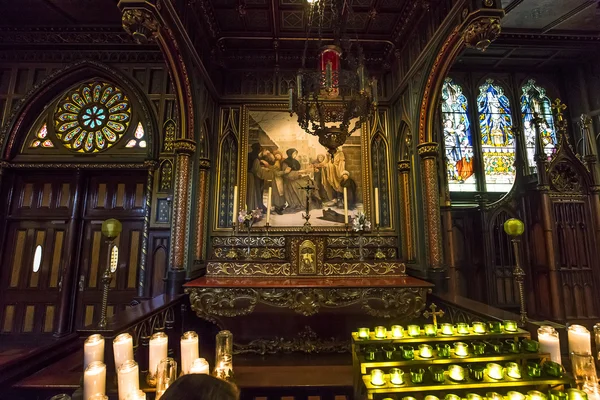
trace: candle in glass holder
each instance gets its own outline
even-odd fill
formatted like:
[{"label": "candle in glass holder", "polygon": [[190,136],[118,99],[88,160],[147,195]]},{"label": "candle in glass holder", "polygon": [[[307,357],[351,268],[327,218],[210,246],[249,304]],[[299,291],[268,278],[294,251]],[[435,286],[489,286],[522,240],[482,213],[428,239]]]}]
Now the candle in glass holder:
[{"label": "candle in glass holder", "polygon": [[199,358],[198,335],[194,331],[189,331],[184,333],[182,337],[180,342],[181,346],[181,374],[188,374],[191,366],[192,361]]},{"label": "candle in glass holder", "polygon": [[487,392],[485,397],[489,400],[503,400],[503,396],[500,394],[496,392]]},{"label": "candle in glass holder", "polygon": [[444,399],[445,400],[461,400],[461,397],[455,394],[447,394]]},{"label": "candle in glass holder", "polygon": [[483,397],[481,395],[474,393],[468,393],[466,397],[467,399],[468,400],[483,400]]},{"label": "candle in glass holder", "polygon": [[358,328],[358,335],[359,339],[368,339],[370,331],[369,328],[361,327],[363,328]]},{"label": "candle in glass holder", "polygon": [[378,339],[385,339],[387,335],[386,328],[387,327],[381,326],[376,326],[374,332],[375,330],[375,337]]},{"label": "candle in glass holder", "polygon": [[586,384],[592,386],[596,386],[598,382],[597,378],[597,374],[595,366],[595,361],[592,355],[588,353],[583,354],[571,352],[570,357],[572,364],[572,372],[577,383],[581,388],[581,385]]},{"label": "candle in glass holder", "polygon": [[539,391],[535,390],[530,390],[532,391],[528,391],[527,394],[528,395],[530,400],[546,400],[547,398],[547,396],[543,393]]},{"label": "candle in glass holder", "polygon": [[568,389],[567,392],[568,400],[587,400],[588,398],[587,394],[584,391],[576,389]]},{"label": "candle in glass holder", "polygon": [[454,345],[454,352],[456,356],[460,357],[464,357],[468,356],[468,346],[466,343],[462,342],[455,342]]},{"label": "candle in glass holder", "polygon": [[401,398],[403,399],[401,400],[416,400],[416,398],[411,396],[406,396]]},{"label": "candle in glass holder", "polygon": [[440,399],[436,396],[432,395],[428,395],[426,396],[425,396],[424,400],[438,400]]},{"label": "candle in glass holder", "polygon": [[[504,330],[508,332],[515,332],[518,330],[517,323],[516,321],[510,320],[504,320],[503,323]],[[508,399],[511,400],[515,400],[513,399]]]},{"label": "candle in glass holder", "polygon": [[502,366],[498,364],[494,363],[489,363],[486,365],[487,375],[491,378],[497,380],[502,380],[504,377],[504,370]]},{"label": "candle in glass holder", "polygon": [[96,394],[87,398],[87,400],[108,400],[108,396],[107,396],[104,394]]},{"label": "candle in glass holder", "polygon": [[423,358],[431,358],[433,355],[433,350],[431,346],[426,344],[422,344],[420,345],[419,346],[419,356]]},{"label": "candle in glass holder", "polygon": [[420,326],[418,325],[409,325],[408,328],[408,332],[409,336],[413,337],[417,337],[420,336]]},{"label": "candle in glass holder", "polygon": [[139,369],[138,365],[135,361],[131,360],[126,360],[118,369],[118,378],[117,382],[118,386],[118,400],[127,400],[128,396],[133,392],[137,392],[139,389]]},{"label": "candle in glass holder", "polygon": [[514,362],[510,362],[506,364],[506,372],[509,377],[517,379],[521,379],[521,372],[520,368],[518,364]]},{"label": "candle in glass holder", "polygon": [[155,400],[159,400],[166,390],[177,378],[177,362],[171,358],[167,358],[160,361],[157,371],[156,386],[156,395]]},{"label": "candle in glass holder", "polygon": [[399,338],[403,337],[404,331],[402,326],[400,325],[393,325],[391,328],[393,338]]},{"label": "candle in glass holder", "polygon": [[209,374],[209,364],[205,359],[201,358],[196,358],[198,359],[193,360],[190,368],[190,374]]},{"label": "candle in glass holder", "polygon": [[457,326],[457,333],[460,335],[465,335],[469,334],[469,325],[466,323],[458,323]]},{"label": "candle in glass holder", "polygon": [[464,370],[463,366],[457,365],[450,365],[448,368],[448,376],[452,379],[456,381],[463,381],[465,377]]},{"label": "candle in glass holder", "polygon": [[371,370],[371,384],[379,386],[384,385],[385,381],[384,378],[384,374],[382,370],[378,369],[375,369]]},{"label": "candle in glass holder", "polygon": [[590,333],[587,328],[581,325],[574,324],[568,327],[568,338],[569,352],[573,352],[581,354],[592,354],[591,347],[591,340]]},{"label": "candle in glass holder", "polygon": [[538,334],[539,348],[540,353],[549,353],[550,355],[551,361],[561,364],[561,355],[559,335],[557,331],[553,327],[545,325],[547,326],[542,326],[537,330]]},{"label": "candle in glass holder", "polygon": [[455,332],[454,331],[452,324],[448,323],[442,323],[441,326],[441,333],[444,335],[451,335]]},{"label": "candle in glass holder", "polygon": [[394,368],[390,369],[390,382],[395,385],[399,385],[403,384],[403,377],[404,373],[402,369],[397,368]]},{"label": "candle in glass holder", "polygon": [[149,346],[149,366],[148,375],[154,377],[156,373],[159,362],[163,359],[167,358],[168,354],[168,339],[167,335],[163,332],[159,332],[154,334],[150,337]]},{"label": "candle in glass holder", "polygon": [[128,333],[122,333],[116,337],[113,341],[113,350],[114,354],[115,368],[118,370],[123,363],[128,360],[133,360],[133,341],[132,336]]},{"label": "candle in glass holder", "polygon": [[142,390],[138,390],[129,394],[127,399],[130,400],[146,400],[146,392],[145,394]]},{"label": "candle in glass holder", "polygon": [[593,326],[593,327],[595,339],[596,355],[597,356],[596,359],[600,360],[600,323],[598,323]]},{"label": "candle in glass holder", "polygon": [[473,322],[472,326],[473,328],[473,332],[476,333],[481,334],[486,333],[486,324],[482,322],[478,321],[477,322]]},{"label": "candle in glass holder", "polygon": [[83,398],[87,399],[92,396],[98,394],[105,395],[106,379],[106,366],[103,362],[99,361],[92,361],[88,366],[84,372],[83,394]]},{"label": "candle in glass holder", "polygon": [[99,334],[93,334],[86,339],[84,343],[84,371],[91,362],[97,361],[104,362],[104,351],[105,341],[103,336]]},{"label": "candle in glass holder", "polygon": [[437,332],[437,329],[435,325],[431,324],[427,324],[425,325],[424,326],[424,332],[426,336],[436,336]]},{"label": "candle in glass holder", "polygon": [[508,400],[525,400],[525,395],[522,394],[522,393],[515,391],[509,391],[508,393],[507,391],[507,396]]}]

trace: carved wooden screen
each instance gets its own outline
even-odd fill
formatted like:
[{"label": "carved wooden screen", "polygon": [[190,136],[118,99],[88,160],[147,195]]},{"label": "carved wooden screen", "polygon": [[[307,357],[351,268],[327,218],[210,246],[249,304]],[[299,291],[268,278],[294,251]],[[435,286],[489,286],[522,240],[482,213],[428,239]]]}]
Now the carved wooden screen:
[{"label": "carved wooden screen", "polygon": [[218,175],[218,191],[217,196],[218,211],[217,228],[228,228],[232,227],[233,210],[234,200],[234,187],[239,184],[237,179],[238,159],[238,140],[235,134],[239,132],[239,109],[228,108],[221,110],[221,129],[220,136]]},{"label": "carved wooden screen", "polygon": [[388,165],[389,161],[387,153],[387,143],[381,134],[377,133],[372,140],[371,149],[371,157],[373,177],[373,187],[378,188],[379,190],[380,217],[380,226],[383,228],[390,227],[390,196],[388,188],[389,184]]}]

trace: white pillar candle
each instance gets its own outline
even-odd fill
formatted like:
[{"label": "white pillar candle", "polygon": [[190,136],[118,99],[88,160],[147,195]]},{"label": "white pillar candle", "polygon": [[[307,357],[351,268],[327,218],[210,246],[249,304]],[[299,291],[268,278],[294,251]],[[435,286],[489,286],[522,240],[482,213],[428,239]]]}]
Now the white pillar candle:
[{"label": "white pillar candle", "polygon": [[167,335],[163,332],[158,332],[151,336],[149,343],[149,373],[151,376],[155,376],[159,362],[164,359],[168,357],[168,339]]},{"label": "white pillar candle", "polygon": [[237,222],[238,212],[238,185],[234,186],[234,193],[233,212],[232,221],[234,228]]},{"label": "white pillar candle", "polygon": [[347,189],[345,186],[343,189],[344,207],[344,218],[345,224],[348,224],[348,210],[347,193]]},{"label": "white pillar candle", "polygon": [[182,374],[188,374],[190,370],[191,366],[193,360],[199,358],[198,336],[194,331],[185,332],[181,339],[181,370]]},{"label": "white pillar candle", "polygon": [[209,374],[209,363],[204,359],[202,358],[198,358],[193,360],[190,368],[190,373],[193,374]]},{"label": "white pillar candle", "polygon": [[379,211],[379,192],[378,188],[375,188],[375,224],[378,226],[380,222]]},{"label": "white pillar candle", "polygon": [[269,187],[268,190],[267,209],[266,223],[268,224],[270,220],[271,210],[271,205],[272,191],[272,187]]},{"label": "white pillar candle", "polygon": [[568,339],[569,351],[581,354],[592,354],[591,349],[591,339],[590,332],[584,326],[575,324],[568,327]]},{"label": "white pillar candle", "polygon": [[132,336],[128,333],[122,333],[116,337],[113,341],[113,348],[115,365],[115,369],[119,370],[119,368],[125,361],[134,359],[133,352],[133,341]]},{"label": "white pillar candle", "polygon": [[92,362],[97,361],[104,362],[104,351],[105,341],[103,336],[99,334],[93,334],[86,339],[84,343],[84,371]]},{"label": "white pillar candle", "polygon": [[138,390],[134,392],[131,392],[128,396],[128,400],[146,400],[146,393],[141,390]]},{"label": "white pillar candle", "polygon": [[105,395],[106,381],[106,366],[103,362],[99,361],[92,361],[84,371],[83,394],[83,398],[86,400],[96,394]]},{"label": "white pillar candle", "polygon": [[136,393],[139,389],[139,369],[138,365],[135,361],[131,360],[126,360],[118,369],[118,378],[117,382],[118,386],[118,400],[127,400],[128,396],[132,393]]},{"label": "white pillar candle", "polygon": [[549,326],[543,326],[538,329],[538,339],[540,346],[540,353],[546,353],[550,354],[551,361],[561,364],[562,363],[561,359],[560,342],[559,335],[553,327]]}]

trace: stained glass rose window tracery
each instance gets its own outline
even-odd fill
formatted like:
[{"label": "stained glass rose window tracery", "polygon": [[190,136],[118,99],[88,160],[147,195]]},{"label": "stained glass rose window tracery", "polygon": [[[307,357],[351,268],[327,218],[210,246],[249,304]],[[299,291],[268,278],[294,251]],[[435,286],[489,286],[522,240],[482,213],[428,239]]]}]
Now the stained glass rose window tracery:
[{"label": "stained glass rose window tracery", "polygon": [[67,149],[81,153],[93,153],[106,150],[118,142],[127,130],[131,117],[131,111],[128,98],[119,87],[105,82],[93,82],[84,84],[68,92],[58,104],[54,116],[55,132],[57,137]]},{"label": "stained glass rose window tracery", "polygon": [[34,139],[30,142],[29,148],[40,148],[38,147],[47,148],[52,148],[55,146],[52,142],[48,137],[47,123],[44,123],[36,133]]}]

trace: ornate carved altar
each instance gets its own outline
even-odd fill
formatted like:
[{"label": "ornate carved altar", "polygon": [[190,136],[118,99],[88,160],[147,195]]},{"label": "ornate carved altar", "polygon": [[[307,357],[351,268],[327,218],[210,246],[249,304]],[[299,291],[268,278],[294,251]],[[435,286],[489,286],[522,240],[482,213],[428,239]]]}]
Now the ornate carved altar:
[{"label": "ornate carved altar", "polygon": [[[296,350],[310,352],[349,350],[350,339],[348,333],[359,326],[376,324],[380,321],[401,323],[419,315],[425,306],[426,296],[433,285],[406,275],[404,263],[392,257],[396,254],[396,237],[370,237],[326,236],[317,234],[290,236],[252,236],[248,237],[230,236],[213,237],[212,259],[206,263],[206,275],[185,285],[193,311],[202,319],[234,333],[238,351],[259,353]],[[374,259],[378,250],[386,255],[385,259]]]}]

